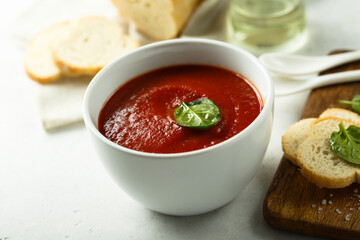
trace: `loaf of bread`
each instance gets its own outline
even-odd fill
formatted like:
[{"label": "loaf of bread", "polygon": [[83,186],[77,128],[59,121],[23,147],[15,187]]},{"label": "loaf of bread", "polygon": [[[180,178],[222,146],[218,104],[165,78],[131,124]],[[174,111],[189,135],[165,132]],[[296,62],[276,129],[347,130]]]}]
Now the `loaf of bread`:
[{"label": "loaf of bread", "polygon": [[70,22],[63,22],[61,23],[55,24],[41,31],[32,38],[29,42],[25,55],[25,70],[28,76],[32,79],[38,82],[42,83],[46,83],[54,81],[60,77],[61,73],[60,69],[53,60],[53,49],[67,36],[69,32]]},{"label": "loaf of bread", "polygon": [[198,4],[200,0],[112,0],[113,4],[118,10],[120,16],[135,23],[137,29],[156,40],[163,40],[173,38],[177,36]]},{"label": "loaf of bread", "polygon": [[30,41],[27,48],[25,58],[25,69],[29,77],[34,80],[41,83],[48,83],[56,80],[63,76],[93,76],[103,67],[111,61],[125,53],[138,47],[139,43],[125,33],[123,27],[119,22],[102,17],[92,16],[79,19],[74,21],[55,24],[37,34]]},{"label": "loaf of bread", "polygon": [[354,182],[360,181],[360,166],[348,162],[336,156],[330,149],[328,141],[332,132],[339,131],[339,123],[342,122],[346,128],[350,125],[360,126],[360,116],[353,112],[344,109],[334,108],[329,108],[322,113],[317,119],[313,118],[309,118],[301,120],[291,126],[288,130],[282,137],[282,147],[286,158],[296,165],[300,167],[301,173],[308,179],[320,187],[331,188],[341,188],[349,185]]}]

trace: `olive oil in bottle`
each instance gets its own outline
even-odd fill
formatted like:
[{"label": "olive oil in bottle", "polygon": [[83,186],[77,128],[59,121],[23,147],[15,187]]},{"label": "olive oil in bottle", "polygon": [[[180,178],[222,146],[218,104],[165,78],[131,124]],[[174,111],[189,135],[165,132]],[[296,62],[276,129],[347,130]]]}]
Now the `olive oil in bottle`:
[{"label": "olive oil in bottle", "polygon": [[304,8],[302,0],[232,0],[229,9],[227,17],[227,25],[228,41],[232,43],[243,47],[255,53],[260,53],[268,51],[272,51],[285,46],[292,42],[300,44],[300,37],[304,31],[305,27],[305,19]]}]

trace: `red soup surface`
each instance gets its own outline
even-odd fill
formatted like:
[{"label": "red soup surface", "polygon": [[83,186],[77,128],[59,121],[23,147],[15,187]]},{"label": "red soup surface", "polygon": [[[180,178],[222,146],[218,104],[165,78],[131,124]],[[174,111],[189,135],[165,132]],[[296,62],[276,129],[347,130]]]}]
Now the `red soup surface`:
[{"label": "red soup surface", "polygon": [[[99,115],[98,128],[103,135],[110,140],[124,147],[144,152],[157,153],[177,153],[201,149],[214,145],[232,137],[248,126],[259,114],[263,106],[261,97],[257,90],[249,81],[239,74],[217,67],[202,65],[178,65],[154,70],[134,78],[119,87],[109,98],[105,103]],[[187,128],[179,125],[174,118],[174,109],[178,107],[181,102],[189,102],[199,98],[207,98],[213,101],[220,109],[221,119],[216,125],[206,129]]]}]

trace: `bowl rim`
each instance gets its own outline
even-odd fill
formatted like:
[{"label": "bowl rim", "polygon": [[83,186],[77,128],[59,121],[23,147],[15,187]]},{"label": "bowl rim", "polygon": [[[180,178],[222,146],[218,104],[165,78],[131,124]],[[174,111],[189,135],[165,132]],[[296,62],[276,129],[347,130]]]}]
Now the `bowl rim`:
[{"label": "bowl rim", "polygon": [[[118,150],[129,154],[143,157],[161,159],[177,158],[202,154],[216,150],[235,141],[239,140],[250,134],[253,129],[266,117],[267,113],[273,109],[274,95],[274,84],[269,74],[261,62],[251,53],[243,49],[232,44],[216,40],[195,38],[187,38],[185,39],[173,39],[156,42],[145,45],[131,51],[115,59],[100,70],[93,78],[86,89],[83,100],[83,114],[84,122],[88,130],[104,143]],[[130,55],[143,51],[149,50],[159,47],[180,44],[192,44],[195,43],[203,43],[231,49],[244,55],[257,65],[259,69],[265,77],[267,100],[264,104],[262,111],[259,114],[245,129],[226,140],[208,147],[196,150],[177,153],[156,153],[144,152],[127,148],[117,144],[111,141],[101,134],[97,127],[92,121],[90,115],[90,105],[89,107],[90,96],[95,84],[101,79],[105,72],[109,70],[120,61]],[[114,86],[114,92],[118,87],[120,86]],[[260,91],[258,89],[259,93],[261,95]]]}]

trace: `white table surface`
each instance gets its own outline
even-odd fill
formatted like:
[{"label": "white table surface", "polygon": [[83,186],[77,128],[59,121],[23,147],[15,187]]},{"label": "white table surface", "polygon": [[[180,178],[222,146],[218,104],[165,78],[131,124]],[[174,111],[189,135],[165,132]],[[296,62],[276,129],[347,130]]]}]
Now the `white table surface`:
[{"label": "white table surface", "polygon": [[[83,124],[52,132],[47,132],[43,130],[39,116],[36,87],[26,76],[23,69],[23,51],[19,49],[11,42],[7,33],[9,24],[34,1],[26,0],[13,0],[0,8],[0,66],[1,71],[0,104],[1,115],[0,122],[0,240],[9,239],[166,239],[313,239],[302,235],[286,232],[270,227],[263,219],[262,206],[265,195],[282,155],[281,146],[281,135],[298,119],[309,92],[302,93],[287,97],[275,98],[275,117],[272,137],[263,164],[251,182],[236,199],[224,207],[208,214],[191,217],[176,217],[163,215],[147,210],[128,197],[112,180],[104,170],[90,143],[87,132]],[[307,26],[310,40],[299,52],[310,55],[323,55],[334,49],[360,49],[360,0],[339,1],[335,0],[306,0]]]}]

